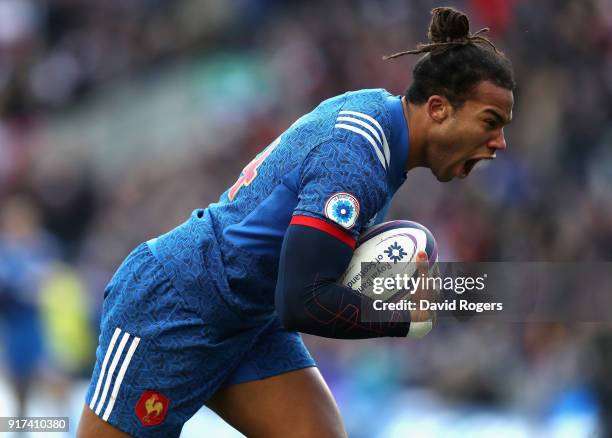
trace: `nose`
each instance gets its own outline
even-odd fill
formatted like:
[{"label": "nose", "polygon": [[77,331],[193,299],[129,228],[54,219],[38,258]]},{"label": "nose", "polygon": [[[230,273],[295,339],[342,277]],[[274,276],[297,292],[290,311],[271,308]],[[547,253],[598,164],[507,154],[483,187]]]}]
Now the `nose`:
[{"label": "nose", "polygon": [[488,146],[489,148],[497,150],[504,150],[507,148],[507,144],[505,138],[503,128],[502,128],[496,136],[489,141]]}]

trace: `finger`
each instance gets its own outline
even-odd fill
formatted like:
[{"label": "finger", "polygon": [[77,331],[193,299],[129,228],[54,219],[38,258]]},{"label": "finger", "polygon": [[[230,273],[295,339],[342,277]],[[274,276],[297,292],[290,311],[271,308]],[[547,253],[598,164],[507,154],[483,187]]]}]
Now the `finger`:
[{"label": "finger", "polygon": [[426,252],[424,251],[419,251],[417,254],[417,270],[418,268],[420,274],[423,275],[428,275],[428,257]]}]

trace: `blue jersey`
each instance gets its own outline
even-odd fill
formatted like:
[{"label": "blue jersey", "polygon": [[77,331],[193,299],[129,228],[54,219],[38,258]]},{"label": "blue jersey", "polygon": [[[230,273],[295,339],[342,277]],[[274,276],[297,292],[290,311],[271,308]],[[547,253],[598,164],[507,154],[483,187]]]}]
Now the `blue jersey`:
[{"label": "blue jersey", "polygon": [[382,222],[393,195],[405,179],[408,154],[408,131],[400,98],[380,89],[347,92],[323,102],[311,112],[300,118],[247,165],[234,185],[221,195],[219,201],[202,210],[196,210],[187,222],[149,243],[152,251],[174,281],[193,288],[209,282],[212,276],[223,299],[240,314],[265,318],[274,312],[274,293],[283,238],[290,222],[317,227],[352,245],[364,228]]},{"label": "blue jersey", "polygon": [[[316,365],[298,334],[284,326],[275,309],[275,290],[283,241],[290,223],[317,228],[353,246],[363,228],[382,221],[392,196],[404,180],[408,154],[408,132],[400,99],[382,90],[362,90],[329,99],[297,121],[248,164],[236,182],[209,208],[195,210],[187,221],[173,230],[136,248],[124,261],[106,288],[96,364],[86,398],[87,405],[101,419],[134,436],[178,436],[185,421],[222,387],[266,378]],[[401,326],[387,335],[405,336],[408,328]],[[290,233],[309,231],[317,237],[328,237],[296,226]],[[368,332],[378,337],[386,333],[375,330]],[[340,247],[348,258],[349,251],[339,243]],[[282,257],[287,260],[288,244]],[[350,317],[347,325],[354,326]]]}]

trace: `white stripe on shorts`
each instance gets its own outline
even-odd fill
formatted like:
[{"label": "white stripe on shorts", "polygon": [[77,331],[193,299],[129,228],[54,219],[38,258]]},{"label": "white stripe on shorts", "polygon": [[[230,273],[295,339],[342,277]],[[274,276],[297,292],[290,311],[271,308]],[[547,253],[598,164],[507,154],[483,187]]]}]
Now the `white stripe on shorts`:
[{"label": "white stripe on shorts", "polygon": [[101,410],[105,402],[110,386],[111,381],[113,377],[115,369],[123,352],[126,343],[129,338],[129,333],[125,332],[122,337],[116,352],[114,353],[113,358],[109,370],[108,375],[104,384],[103,391],[99,402],[95,411],[96,415],[100,415]]},{"label": "white stripe on shorts", "polygon": [[140,341],[140,337],[134,337],[131,343],[125,358],[124,359],[116,379],[110,398],[109,403],[104,413],[102,419],[107,422],[111,413],[120,388],[121,384],[130,362],[137,347]]},{"label": "white stripe on shorts", "polygon": [[[112,355],[112,361],[103,385],[103,390],[94,411],[99,417],[102,409],[107,402],[107,396],[112,383],[115,379],[115,384],[113,388],[113,393],[118,392],[119,388],[116,381],[118,379],[122,380],[135,349],[137,346],[140,339],[135,337],[133,338],[138,340],[136,343],[132,342],[126,356],[122,359],[121,357],[128,341],[131,335],[127,332],[124,332],[120,342],[116,350]],[[115,371],[121,360],[122,363],[118,375],[115,377]],[[123,364],[127,361],[127,364],[124,370]],[[119,386],[121,385],[121,381],[119,381]],[[112,410],[112,405],[110,409]]]},{"label": "white stripe on shorts", "polygon": [[108,362],[115,344],[118,337],[122,329],[116,328],[114,332],[102,363],[101,369],[96,386],[95,391],[89,406],[91,410],[94,410],[94,406],[96,403],[98,397],[102,382],[103,382]]}]

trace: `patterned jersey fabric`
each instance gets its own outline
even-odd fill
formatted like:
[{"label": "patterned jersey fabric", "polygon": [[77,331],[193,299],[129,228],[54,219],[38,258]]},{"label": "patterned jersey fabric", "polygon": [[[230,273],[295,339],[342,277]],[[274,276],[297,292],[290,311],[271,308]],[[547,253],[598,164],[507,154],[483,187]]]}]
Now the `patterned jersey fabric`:
[{"label": "patterned jersey fabric", "polygon": [[[172,277],[193,276],[196,284],[207,284],[197,276],[215,274],[222,298],[241,314],[256,319],[267,319],[274,311],[274,293],[281,247],[284,235],[290,223],[325,223],[343,231],[348,240],[355,240],[364,228],[382,222],[393,195],[404,181],[408,154],[408,132],[400,98],[380,89],[349,92],[322,102],[316,109],[300,118],[247,165],[236,182],[220,198],[218,202],[194,212],[186,223],[148,243],[154,254]],[[220,261],[202,256],[202,250],[215,246],[221,256]]]}]

